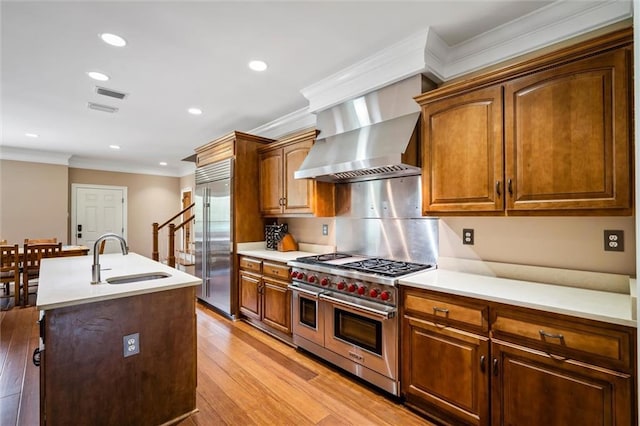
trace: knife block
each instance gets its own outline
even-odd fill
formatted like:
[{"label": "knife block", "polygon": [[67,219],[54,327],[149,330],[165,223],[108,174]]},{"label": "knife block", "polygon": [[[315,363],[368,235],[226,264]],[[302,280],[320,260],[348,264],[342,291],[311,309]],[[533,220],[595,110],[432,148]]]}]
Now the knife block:
[{"label": "knife block", "polygon": [[277,244],[277,250],[280,251],[294,251],[298,250],[298,245],[297,243],[291,234],[287,233],[282,238]]}]

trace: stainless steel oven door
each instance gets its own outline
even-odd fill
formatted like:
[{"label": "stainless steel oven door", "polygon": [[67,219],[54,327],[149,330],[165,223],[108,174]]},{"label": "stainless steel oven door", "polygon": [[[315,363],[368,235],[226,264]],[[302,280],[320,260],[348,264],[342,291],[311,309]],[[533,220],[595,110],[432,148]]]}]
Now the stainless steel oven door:
[{"label": "stainless steel oven door", "polygon": [[392,379],[397,380],[398,376],[398,320],[396,316],[396,308],[362,300],[341,294],[323,294],[319,297],[324,301],[325,337],[325,347],[330,350],[354,362]]},{"label": "stainless steel oven door", "polygon": [[320,346],[324,346],[324,313],[320,306],[320,295],[322,291],[310,286],[306,286],[300,283],[294,282],[287,287],[292,290],[292,333],[294,337],[299,336]]}]

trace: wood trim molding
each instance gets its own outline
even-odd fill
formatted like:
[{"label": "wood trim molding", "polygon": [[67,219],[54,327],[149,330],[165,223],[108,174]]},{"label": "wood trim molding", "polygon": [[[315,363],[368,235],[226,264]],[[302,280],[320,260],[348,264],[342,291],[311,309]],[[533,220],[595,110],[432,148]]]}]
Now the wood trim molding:
[{"label": "wood trim molding", "polygon": [[302,95],[309,100],[309,112],[317,112],[419,73],[423,73],[437,83],[445,82],[472,72],[498,64],[506,61],[594,31],[631,18],[633,13],[631,2],[585,2],[556,2],[455,46],[448,46],[432,28],[428,28],[384,49],[379,52],[301,90]]},{"label": "wood trim molding", "polygon": [[316,126],[316,115],[311,113],[308,107],[304,107],[253,129],[249,131],[249,133],[262,136],[273,139],[277,139],[294,132]]}]

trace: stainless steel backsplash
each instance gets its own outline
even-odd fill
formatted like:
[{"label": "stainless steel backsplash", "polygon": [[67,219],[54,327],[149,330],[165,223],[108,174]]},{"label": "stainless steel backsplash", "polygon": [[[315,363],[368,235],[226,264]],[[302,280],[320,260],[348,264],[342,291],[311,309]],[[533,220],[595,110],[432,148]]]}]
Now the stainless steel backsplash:
[{"label": "stainless steel backsplash", "polygon": [[420,263],[436,264],[438,256],[438,219],[421,217],[421,198],[420,175],[400,178],[385,179],[337,185],[336,246],[339,251]]}]

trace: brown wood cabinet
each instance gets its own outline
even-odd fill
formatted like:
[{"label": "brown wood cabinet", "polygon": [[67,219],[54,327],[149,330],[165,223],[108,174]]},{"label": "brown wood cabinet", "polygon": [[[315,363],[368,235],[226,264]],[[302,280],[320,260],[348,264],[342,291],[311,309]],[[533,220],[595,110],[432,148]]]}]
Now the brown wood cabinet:
[{"label": "brown wood cabinet", "polygon": [[446,423],[461,423],[479,425],[489,425],[489,340],[487,324],[487,307],[479,304],[457,303],[450,298],[413,289],[403,289],[402,353],[401,390],[407,404],[421,412]]},{"label": "brown wood cabinet", "polygon": [[636,388],[636,330],[628,327],[442,293],[401,286],[402,346],[402,394],[409,405],[428,416],[447,424],[538,426],[542,425],[634,425],[637,419]]},{"label": "brown wood cabinet", "polygon": [[[181,288],[47,310],[41,324],[41,332],[45,349],[41,352],[40,375],[40,423],[48,425],[112,424],[125,425],[147,425],[174,424],[196,411],[196,338],[195,287]],[[139,353],[129,356],[123,354],[123,337],[134,333],[138,334]]]},{"label": "brown wood cabinet", "polygon": [[260,150],[260,208],[262,213],[269,216],[296,215],[335,216],[335,202],[334,187],[332,183],[319,182],[309,179],[294,179],[294,172],[299,169],[314,142],[317,131],[313,129],[298,133],[278,141]]},{"label": "brown wood cabinet", "polygon": [[290,269],[286,264],[242,256],[240,256],[240,292],[240,312],[253,324],[287,341],[291,341],[291,291],[287,288],[290,281]]},{"label": "brown wood cabinet", "polygon": [[620,31],[474,78],[442,87],[416,97],[423,111],[423,214],[455,213],[505,214],[631,214],[632,200],[631,82],[632,32],[628,29]]}]

